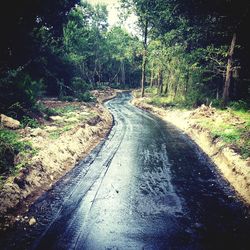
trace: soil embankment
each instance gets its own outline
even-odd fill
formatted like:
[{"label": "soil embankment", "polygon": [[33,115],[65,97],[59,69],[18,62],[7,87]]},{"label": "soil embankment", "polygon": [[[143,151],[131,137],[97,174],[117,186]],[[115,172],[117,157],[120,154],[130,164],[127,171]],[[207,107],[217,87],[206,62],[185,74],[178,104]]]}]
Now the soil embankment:
[{"label": "soil embankment", "polygon": [[250,205],[250,162],[249,158],[245,160],[231,148],[224,145],[222,141],[218,139],[214,139],[209,130],[201,126],[197,121],[203,117],[201,116],[213,116],[213,119],[222,119],[216,112],[216,110],[210,107],[204,106],[192,111],[186,111],[174,109],[168,109],[157,107],[151,104],[146,103],[144,98],[133,98],[132,104],[140,108],[150,112],[158,116],[167,122],[169,122],[176,126],[190,136],[211,159],[217,167],[219,171],[229,182],[243,199]]},{"label": "soil embankment", "polygon": [[112,126],[113,120],[112,116],[109,112],[102,104],[105,100],[112,98],[116,95],[116,91],[111,89],[104,91],[95,91],[92,93],[97,99],[97,103],[69,102],[63,102],[49,99],[43,101],[47,107],[56,109],[60,111],[58,115],[50,117],[49,122],[45,123],[42,127],[32,129],[28,127],[17,131],[22,135],[22,140],[30,142],[35,153],[30,159],[22,159],[25,163],[19,173],[14,176],[9,177],[5,182],[0,191],[0,215],[2,221],[14,216],[9,216],[8,213],[12,214],[17,207],[19,212],[27,210],[30,203],[34,201],[37,197],[50,188],[62,176],[76,165],[76,163],[89,153],[107,134]]}]

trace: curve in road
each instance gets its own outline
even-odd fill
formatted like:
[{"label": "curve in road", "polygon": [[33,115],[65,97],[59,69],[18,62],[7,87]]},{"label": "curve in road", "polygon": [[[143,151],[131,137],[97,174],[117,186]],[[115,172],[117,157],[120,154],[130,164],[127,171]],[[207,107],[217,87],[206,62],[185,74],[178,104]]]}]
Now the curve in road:
[{"label": "curve in road", "polygon": [[122,93],[116,98],[107,102],[106,106],[114,116],[114,126],[109,135],[81,164],[77,166],[68,174],[51,190],[44,195],[32,206],[30,213],[38,216],[38,225],[32,230],[27,230],[21,233],[19,228],[15,234],[15,241],[11,240],[13,249],[21,249],[28,248],[27,242],[31,242],[31,249],[197,249],[248,249],[250,228],[249,209],[234,193],[226,182],[221,178],[216,169],[194,143],[184,134],[173,126],[164,122],[152,115],[130,105],[129,101],[132,96],[128,93]]}]

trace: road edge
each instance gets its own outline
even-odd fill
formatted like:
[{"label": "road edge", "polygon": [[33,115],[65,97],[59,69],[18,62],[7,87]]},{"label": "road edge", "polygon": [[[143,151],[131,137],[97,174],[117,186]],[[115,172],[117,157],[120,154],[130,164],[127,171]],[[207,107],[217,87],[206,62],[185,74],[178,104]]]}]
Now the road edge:
[{"label": "road edge", "polygon": [[[15,218],[28,211],[30,205],[45,192],[47,191],[67,173],[75,167],[79,161],[81,161],[93,150],[100,144],[100,142],[106,138],[110,132],[114,124],[113,117],[109,110],[105,107],[104,103],[116,97],[120,90],[114,90],[114,93],[106,97],[97,100],[101,108],[100,113],[102,121],[93,126],[88,126],[84,128],[79,128],[78,130],[71,133],[68,139],[77,141],[78,145],[82,150],[80,154],[73,154],[72,161],[61,162],[64,166],[58,172],[48,171],[48,167],[44,168],[42,162],[38,162],[30,167],[30,170],[26,173],[21,172],[16,178],[22,178],[22,183],[26,183],[25,187],[20,186],[12,179],[4,185],[0,192],[0,231],[5,230],[15,222]],[[74,148],[70,148],[70,142],[68,150],[74,151]],[[63,154],[63,151],[58,150],[59,153]],[[87,145],[83,145],[85,141]],[[54,169],[52,165],[50,169]],[[39,181],[37,178],[39,175]]]},{"label": "road edge", "polygon": [[179,110],[180,114],[177,119],[179,120],[173,119],[173,111],[176,117],[176,111],[168,110],[162,108],[156,107],[148,103],[144,103],[142,98],[137,98],[134,96],[131,102],[131,104],[141,109],[151,113],[168,123],[170,123],[177,127],[187,134],[203,151],[210,158],[217,168],[219,172],[230,184],[242,200],[250,206],[250,169],[248,165],[248,162],[243,159],[230,148],[221,146],[221,141],[214,141],[208,130],[205,129],[193,123],[189,120],[187,116],[182,116]]}]

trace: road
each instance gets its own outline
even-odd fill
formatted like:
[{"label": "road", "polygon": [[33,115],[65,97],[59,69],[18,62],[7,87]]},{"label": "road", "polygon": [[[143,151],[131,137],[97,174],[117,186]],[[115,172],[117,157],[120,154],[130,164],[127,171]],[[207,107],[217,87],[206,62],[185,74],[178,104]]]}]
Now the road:
[{"label": "road", "polygon": [[227,183],[221,178],[216,169],[199,149],[186,135],[170,124],[167,124],[154,116],[138,109],[129,104],[130,94],[124,93],[105,104],[113,114],[115,123],[109,135],[94,151],[33,205],[29,213],[36,216],[38,223],[35,228],[15,232],[15,240],[10,241],[13,249],[23,249],[28,246],[32,249],[123,249],[250,249],[250,220],[249,209],[236,195]]}]

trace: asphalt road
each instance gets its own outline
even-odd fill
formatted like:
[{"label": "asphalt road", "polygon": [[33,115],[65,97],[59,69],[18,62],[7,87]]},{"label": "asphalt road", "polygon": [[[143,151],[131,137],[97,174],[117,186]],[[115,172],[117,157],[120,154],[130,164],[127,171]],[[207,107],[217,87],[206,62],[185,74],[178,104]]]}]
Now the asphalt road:
[{"label": "asphalt road", "polygon": [[80,164],[68,174],[51,190],[42,196],[31,208],[29,215],[35,215],[38,223],[34,228],[23,231],[19,229],[13,233],[11,242],[12,246],[5,249],[23,249],[27,248],[43,250],[56,249],[183,249],[250,249],[250,209],[236,195],[225,181],[221,178],[216,169],[194,143],[184,134],[173,126],[165,123],[152,115],[138,109],[129,104],[130,94],[123,93],[118,97],[105,103],[114,116],[115,124],[108,137]]}]

